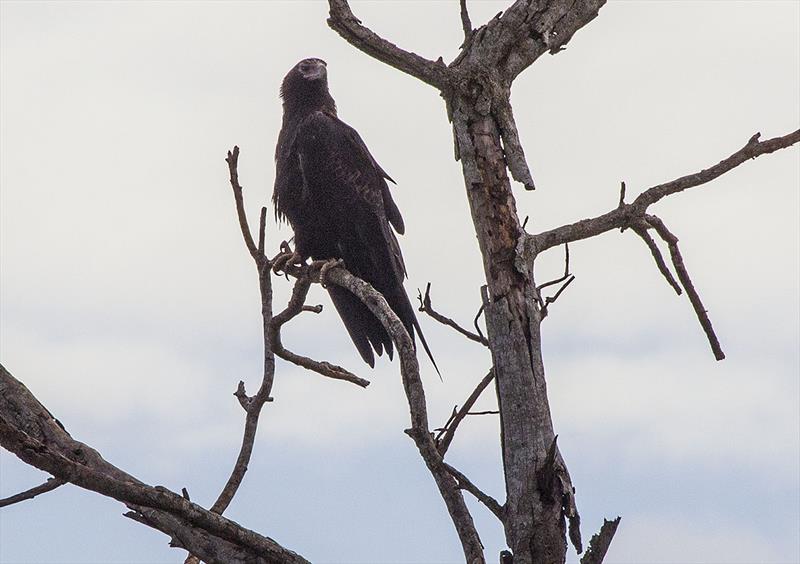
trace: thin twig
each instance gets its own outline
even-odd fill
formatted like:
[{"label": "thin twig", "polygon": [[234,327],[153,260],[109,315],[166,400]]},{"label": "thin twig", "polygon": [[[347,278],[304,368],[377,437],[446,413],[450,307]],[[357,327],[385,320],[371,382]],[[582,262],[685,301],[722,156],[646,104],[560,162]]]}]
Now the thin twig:
[{"label": "thin twig", "polygon": [[502,522],[505,518],[503,506],[495,499],[481,490],[462,473],[451,465],[443,463],[448,472],[454,476],[458,482],[459,487],[469,492],[479,501],[485,506]]},{"label": "thin twig", "polygon": [[560,277],[542,284],[536,287],[536,290],[539,291],[546,287],[557,284],[562,282],[571,276],[570,271],[569,273],[570,259],[569,248],[568,243],[565,243],[565,265],[564,274]]},{"label": "thin twig", "polygon": [[31,499],[37,496],[53,490],[68,482],[66,481],[55,477],[51,477],[46,482],[28,490],[0,500],[0,508],[5,507],[24,501]]},{"label": "thin twig", "polygon": [[683,293],[680,286],[673,276],[666,263],[656,243],[646,230],[649,226],[645,221],[636,222],[631,225],[632,230],[643,240],[650,250],[658,268],[662,275],[679,296]]},{"label": "thin twig", "polygon": [[350,382],[364,388],[370,385],[370,381],[360,377],[352,373],[340,366],[324,361],[318,361],[295,353],[284,348],[280,342],[273,342],[273,349],[276,356],[286,361],[321,375],[328,378]]},{"label": "thin twig", "polygon": [[232,151],[228,151],[226,161],[228,164],[230,179],[230,183],[233,190],[240,227],[247,248],[253,258],[258,261],[258,249],[253,241],[243,203],[242,187],[239,182],[237,169],[238,163],[239,147],[235,145]]},{"label": "thin twig", "polygon": [[441,456],[444,457],[454,437],[459,424],[465,418],[469,411],[475,404],[482,393],[494,378],[494,371],[490,370],[481,380],[462,406],[460,410],[454,411],[454,413],[445,425],[440,435],[436,437],[437,448]]},{"label": "thin twig", "polygon": [[439,322],[456,330],[456,331],[472,341],[488,346],[488,341],[483,336],[471,332],[463,328],[453,320],[439,313],[432,308],[430,293],[431,283],[429,282],[426,287],[424,298],[420,290],[418,293],[418,299],[420,303],[418,310],[427,314],[434,319]]},{"label": "thin twig", "polygon": [[570,275],[570,276],[557,292],[553,296],[549,296],[545,298],[544,302],[541,306],[541,315],[544,319],[548,314],[548,306],[556,301],[559,297],[566,289],[575,279],[575,275]]},{"label": "thin twig", "polygon": [[659,218],[653,215],[648,215],[645,220],[652,225],[661,238],[668,244],[674,268],[683,287],[684,288],[710,344],[716,360],[723,360],[725,356],[708,315],[688,273],[678,246],[678,239],[665,225]]},{"label": "thin twig", "polygon": [[473,324],[475,328],[477,333],[481,338],[485,338],[483,333],[481,330],[478,322],[481,316],[484,312],[486,307],[489,302],[488,287],[487,285],[482,285],[480,289],[481,296],[482,302],[480,307],[473,321]]},{"label": "thin twig", "polygon": [[266,258],[264,253],[265,247],[265,240],[266,220],[267,208],[262,206],[260,214],[260,218],[258,236],[258,255],[264,259]]},{"label": "thin twig", "polygon": [[500,413],[499,410],[487,410],[485,411],[469,412],[465,415],[471,416],[490,415],[496,415]]}]

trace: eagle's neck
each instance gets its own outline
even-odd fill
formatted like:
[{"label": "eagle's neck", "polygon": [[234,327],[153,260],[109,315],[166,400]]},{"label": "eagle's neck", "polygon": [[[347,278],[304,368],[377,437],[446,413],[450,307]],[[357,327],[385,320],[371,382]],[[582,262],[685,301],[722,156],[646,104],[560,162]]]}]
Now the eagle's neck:
[{"label": "eagle's neck", "polygon": [[284,123],[298,119],[317,111],[322,111],[335,117],[337,114],[335,102],[327,89],[327,84],[320,82],[319,85],[314,84],[313,87],[308,87],[289,93],[285,93],[283,99]]}]

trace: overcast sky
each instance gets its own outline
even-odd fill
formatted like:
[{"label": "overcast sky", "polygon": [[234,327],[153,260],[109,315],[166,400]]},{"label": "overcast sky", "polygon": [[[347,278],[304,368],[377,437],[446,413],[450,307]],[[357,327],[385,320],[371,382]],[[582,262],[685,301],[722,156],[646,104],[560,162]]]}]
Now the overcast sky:
[{"label": "overcast sky", "polygon": [[[224,483],[239,447],[243,413],[231,394],[241,378],[255,390],[261,366],[258,283],[238,230],[223,156],[235,143],[241,147],[240,176],[252,219],[269,198],[274,176],[273,152],[282,114],[277,89],[287,70],[304,56],[324,58],[341,118],[358,129],[378,161],[399,182],[393,191],[408,232],[400,238],[409,272],[408,294],[432,281],[434,306],[468,325],[478,307],[482,270],[442,100],[431,88],[360,53],[327,28],[325,2],[240,2],[0,3],[1,362],[61,420],[74,437],[98,449],[108,460],[149,483],[188,489],[194,501],[209,506]],[[800,387],[798,383],[800,160],[797,147],[751,161],[710,184],[673,197],[653,209],[679,237],[684,257],[729,358],[715,362],[688,301],[667,287],[638,237],[615,231],[571,248],[574,281],[544,323],[544,353],[556,432],[575,483],[585,539],[608,517],[623,516],[608,563],[795,563],[800,561]],[[538,231],[610,210],[617,203],[619,181],[626,180],[629,194],[714,164],[741,147],[758,130],[766,138],[794,131],[800,122],[800,2],[612,2],[556,56],[545,56],[515,82],[512,104],[538,188],[533,194],[515,187],[521,216],[529,215],[528,231]],[[463,557],[449,517],[413,444],[403,433],[409,422],[397,364],[380,359],[374,371],[363,365],[322,290],[314,289],[311,300],[327,309],[292,322],[283,340],[289,349],[344,365],[373,382],[366,391],[279,363],[272,403],[266,406],[250,471],[227,515],[317,562],[459,562]],[[184,560],[163,535],[123,518],[124,506],[67,485],[40,498],[0,511],[0,560],[4,563],[170,563]],[[427,57],[452,60],[462,39],[456,0],[436,2],[352,2],[356,15],[378,33]],[[432,425],[440,425],[491,365],[486,351],[425,319],[420,320],[445,378],[443,384],[422,360]],[[447,457],[486,490],[503,500],[496,419],[474,416],[463,425]],[[10,495],[47,479],[4,451],[0,453],[0,496]],[[504,546],[501,527],[470,499],[490,563]],[[511,2],[471,2],[473,23],[483,23]],[[556,249],[538,262],[539,280],[559,275],[563,255]],[[272,250],[292,233],[269,221],[268,244]],[[276,305],[285,302],[291,285],[276,278]]]}]

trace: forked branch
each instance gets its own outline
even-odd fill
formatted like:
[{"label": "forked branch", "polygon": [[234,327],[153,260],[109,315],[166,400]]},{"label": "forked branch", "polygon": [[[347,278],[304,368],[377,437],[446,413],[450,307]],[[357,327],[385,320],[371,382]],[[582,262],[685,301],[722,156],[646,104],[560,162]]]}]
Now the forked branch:
[{"label": "forked branch", "polygon": [[176,546],[196,548],[196,554],[210,564],[228,564],[261,561],[273,564],[307,564],[306,560],[275,542],[189,501],[182,496],[159,486],[154,487],[143,483],[105,460],[91,447],[72,438],[25,386],[0,365],[0,445],[27,463],[49,473],[56,478],[120,501],[128,506],[137,520],[165,533],[171,537]]},{"label": "forked branch", "polygon": [[[661,274],[678,294],[685,290],[717,360],[726,358],[701,299],[692,282],[678,246],[678,238],[670,232],[658,217],[647,214],[648,207],[666,197],[709,182],[749,160],[793,145],[800,141],[800,129],[786,135],[759,142],[760,133],[754,134],[742,148],[712,167],[645,190],[630,204],[624,203],[625,187],[623,182],[618,207],[603,215],[562,226],[534,235],[523,235],[518,246],[517,267],[528,270],[539,253],[558,245],[590,238],[616,228],[624,229],[630,227],[647,244]],[[654,240],[646,231],[652,227],[668,245],[672,261],[678,280],[674,278]]]},{"label": "forked branch", "polygon": [[307,270],[297,277],[290,300],[285,309],[273,317],[272,321],[271,346],[275,355],[282,359],[329,378],[348,381],[364,388],[369,385],[369,381],[354,374],[340,366],[323,361],[319,361],[298,354],[288,350],[283,346],[281,332],[283,325],[293,319],[301,313],[307,311],[318,313],[322,311],[322,306],[306,306],[305,301],[312,282],[309,271]]},{"label": "forked branch", "polygon": [[438,322],[450,327],[470,340],[488,347],[488,340],[481,335],[472,332],[462,327],[455,321],[441,314],[433,309],[430,295],[431,283],[426,284],[426,291],[424,296],[418,291],[418,299],[420,303],[418,310],[427,314]]},{"label": "forked branch", "polygon": [[684,288],[710,344],[716,360],[723,360],[725,356],[700,297],[693,284],[686,268],[678,246],[678,239],[657,216],[647,215],[646,220],[648,224],[652,225],[661,238],[668,244],[673,264],[679,279]]},{"label": "forked branch", "polygon": [[470,411],[477,401],[482,393],[494,379],[494,371],[490,370],[481,380],[459,410],[455,409],[451,417],[436,437],[436,442],[440,455],[444,457],[455,435],[456,430],[465,417],[470,414]]}]

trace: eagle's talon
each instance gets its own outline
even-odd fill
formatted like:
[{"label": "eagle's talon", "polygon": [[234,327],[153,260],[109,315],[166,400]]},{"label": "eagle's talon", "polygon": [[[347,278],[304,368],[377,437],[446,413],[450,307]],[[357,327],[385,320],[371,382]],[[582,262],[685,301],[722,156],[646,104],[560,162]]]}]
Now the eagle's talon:
[{"label": "eagle's talon", "polygon": [[328,272],[333,268],[344,265],[344,260],[340,259],[335,259],[321,260],[312,262],[311,268],[319,268],[319,278],[321,286],[326,289],[328,288],[327,277]]},{"label": "eagle's talon", "polygon": [[302,266],[304,262],[303,257],[298,253],[290,250],[287,252],[283,252],[277,255],[272,261],[272,269],[275,274],[278,274],[289,266]]}]

